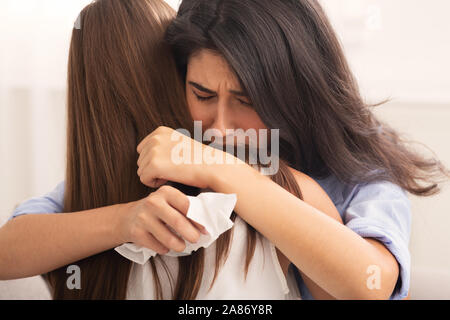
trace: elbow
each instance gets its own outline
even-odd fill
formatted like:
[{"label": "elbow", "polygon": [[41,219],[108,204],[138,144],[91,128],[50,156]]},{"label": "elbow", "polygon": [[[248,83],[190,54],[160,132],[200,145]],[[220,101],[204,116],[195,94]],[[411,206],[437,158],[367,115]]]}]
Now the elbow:
[{"label": "elbow", "polygon": [[398,270],[397,272],[394,270],[390,269],[386,269],[382,274],[383,278],[384,278],[381,282],[381,286],[382,287],[377,290],[372,290],[372,299],[375,300],[389,300],[392,296],[394,292],[397,282],[399,275]]},{"label": "elbow", "polygon": [[362,289],[356,290],[344,299],[345,300],[389,300],[392,295],[393,291],[394,290],[386,289],[370,289],[364,288],[366,289]]},{"label": "elbow", "polygon": [[361,301],[362,300],[389,300],[392,295],[393,291],[391,290],[384,290],[381,289],[377,290],[373,290],[362,295]]},{"label": "elbow", "polygon": [[364,272],[364,286],[360,293],[362,298],[368,300],[389,300],[393,294],[400,275],[400,267],[395,257],[381,244],[373,240],[370,240],[376,250],[372,256],[367,261],[368,266]]},{"label": "elbow", "polygon": [[11,236],[12,232],[11,230],[13,222],[9,221],[0,228],[0,281],[13,280],[21,278],[17,276],[17,260],[14,256],[15,250],[13,237]]},{"label": "elbow", "polygon": [[2,281],[11,280],[11,279],[7,273],[6,271],[7,269],[5,265],[5,261],[3,252],[0,249],[0,281]]},{"label": "elbow", "polygon": [[0,271],[0,281],[1,281],[14,280],[10,278],[5,274]]},{"label": "elbow", "polygon": [[4,227],[3,227],[1,228],[0,229],[0,241],[1,245],[0,246],[0,281],[2,281],[9,280],[6,274],[5,275],[6,265],[6,255],[4,251],[5,251],[6,244],[4,240],[3,242],[2,235],[3,230],[4,232]]},{"label": "elbow", "polygon": [[370,274],[366,274],[365,281],[365,285],[359,288],[358,292],[356,294],[358,300],[389,300],[393,293],[399,276],[398,269],[392,268],[387,266],[381,267],[377,266],[373,268],[378,272],[374,272]]},{"label": "elbow", "polygon": [[0,281],[12,280],[15,279],[11,277],[11,273],[6,270],[10,269],[9,264],[6,258],[6,253],[4,252],[4,248],[0,249]]}]

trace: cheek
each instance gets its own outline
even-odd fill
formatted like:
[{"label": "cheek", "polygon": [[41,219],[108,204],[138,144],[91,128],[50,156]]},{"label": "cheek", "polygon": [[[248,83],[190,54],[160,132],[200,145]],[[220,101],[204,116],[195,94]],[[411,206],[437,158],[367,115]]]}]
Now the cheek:
[{"label": "cheek", "polygon": [[266,125],[263,123],[258,114],[254,111],[250,109],[249,110],[245,112],[240,114],[238,118],[239,120],[238,126],[244,130],[251,129],[259,130],[260,129],[267,129]]},{"label": "cheek", "polygon": [[195,121],[201,121],[206,122],[208,119],[208,115],[205,109],[202,105],[198,100],[188,95],[187,100],[188,106],[191,116],[194,120]]}]

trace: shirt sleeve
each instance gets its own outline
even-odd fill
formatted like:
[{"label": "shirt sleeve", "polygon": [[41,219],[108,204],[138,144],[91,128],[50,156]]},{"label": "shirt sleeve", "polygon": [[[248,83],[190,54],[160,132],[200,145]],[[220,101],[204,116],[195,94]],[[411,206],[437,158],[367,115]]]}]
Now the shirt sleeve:
[{"label": "shirt sleeve", "polygon": [[[366,184],[359,184],[355,186],[344,186],[332,179],[321,184],[333,200],[340,213],[345,225],[359,235],[365,238],[373,238],[383,243],[396,259],[399,266],[399,277],[390,300],[403,299],[407,297],[410,286],[410,277],[411,261],[409,249],[409,244],[411,224],[411,216],[410,201],[405,191],[393,183],[387,182],[377,182]],[[303,300],[310,300],[314,299],[304,282],[299,271],[295,268],[295,275],[301,295]]]},{"label": "shirt sleeve", "polygon": [[26,214],[52,213],[60,213],[63,211],[64,193],[64,181],[57,185],[55,189],[41,197],[35,197],[25,201],[16,207],[8,221],[18,216]]},{"label": "shirt sleeve", "polygon": [[392,254],[396,259],[399,265],[399,276],[393,293],[390,299],[403,299],[407,297],[410,285],[410,269],[411,265],[409,249],[409,244],[411,224],[411,214],[410,201],[405,191],[399,187],[389,182],[381,182],[362,186],[357,190],[347,208],[343,214],[343,220],[346,226],[364,238],[373,238],[381,242]]}]

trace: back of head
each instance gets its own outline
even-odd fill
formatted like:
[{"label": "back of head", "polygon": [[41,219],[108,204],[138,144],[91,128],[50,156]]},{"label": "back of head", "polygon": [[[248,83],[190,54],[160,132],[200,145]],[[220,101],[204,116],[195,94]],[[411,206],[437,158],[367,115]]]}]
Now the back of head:
[{"label": "back of head", "polygon": [[[189,127],[185,122],[189,119],[185,103],[183,87],[176,73],[170,50],[162,42],[165,29],[176,13],[162,0],[98,0],[85,8],[80,15],[80,29],[73,29],[69,58],[68,84],[68,160],[65,209],[68,211],[81,210],[127,201],[143,195],[144,188],[137,190],[138,182],[135,172],[137,156],[135,147],[143,138],[159,126],[163,125],[171,127]],[[82,194],[73,190],[83,190]],[[104,186],[108,186],[107,193]]]},{"label": "back of head", "polygon": [[[190,119],[185,103],[184,90],[177,73],[175,64],[169,48],[162,42],[165,29],[176,13],[162,0],[97,0],[83,9],[80,14],[78,24],[73,30],[69,56],[68,73],[68,91],[67,166],[65,188],[64,212],[73,212],[138,200],[152,191],[141,183],[137,174],[137,154],[136,147],[143,138],[161,125],[177,128],[189,128]],[[110,250],[78,262],[83,274],[81,290],[68,290],[65,283],[67,274],[64,267],[50,273],[49,279],[54,291],[54,298],[124,299],[130,265],[128,261]]]}]

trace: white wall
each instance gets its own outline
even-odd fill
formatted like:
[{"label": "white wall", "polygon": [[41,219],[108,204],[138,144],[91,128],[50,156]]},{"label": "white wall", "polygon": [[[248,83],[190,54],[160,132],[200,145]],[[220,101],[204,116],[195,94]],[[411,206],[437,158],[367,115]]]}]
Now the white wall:
[{"label": "white wall", "polygon": [[0,4],[0,84],[0,173],[2,178],[0,185],[0,220],[3,221],[17,204],[24,199],[50,190],[64,177],[65,135],[65,93],[68,50],[73,23],[82,7],[90,1],[70,0],[61,1],[41,0],[3,0]]},{"label": "white wall", "polygon": [[[425,1],[421,0],[322,0],[342,42],[351,65],[359,81],[362,92],[369,102],[381,101],[386,98],[391,98],[392,102],[377,108],[376,112],[379,117],[391,124],[411,140],[421,142],[431,148],[446,165],[450,167],[450,76],[450,43],[448,36],[450,32],[450,21],[448,17],[450,2],[446,0]],[[413,219],[410,248],[412,259],[411,297],[416,299],[425,298],[450,298],[450,186],[446,184],[442,193],[436,197],[420,198],[411,196]]]},{"label": "white wall", "polygon": [[388,96],[409,103],[419,103],[450,104],[450,79],[447,75],[450,71],[450,42],[448,38],[450,31],[450,23],[448,17],[450,2],[446,0],[433,0],[429,1],[419,0],[321,0],[336,28],[345,48],[350,62],[359,80],[364,94],[370,99],[382,99]]},{"label": "white wall", "polygon": [[[64,177],[65,145],[65,103],[66,75],[68,52],[73,24],[82,8],[91,0],[1,0],[0,5],[0,182],[0,225],[4,222],[17,204],[29,197],[42,194],[54,188]],[[167,0],[174,9],[178,8],[179,0]]]}]

